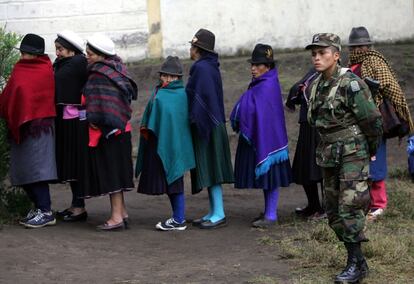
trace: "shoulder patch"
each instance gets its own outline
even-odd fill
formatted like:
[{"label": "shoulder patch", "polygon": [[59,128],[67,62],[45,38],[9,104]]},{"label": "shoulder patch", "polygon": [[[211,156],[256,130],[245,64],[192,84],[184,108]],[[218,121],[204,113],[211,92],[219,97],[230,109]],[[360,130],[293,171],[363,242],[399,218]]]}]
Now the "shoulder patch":
[{"label": "shoulder patch", "polygon": [[350,82],[350,85],[353,92],[357,92],[361,90],[361,89],[358,82],[354,80]]}]

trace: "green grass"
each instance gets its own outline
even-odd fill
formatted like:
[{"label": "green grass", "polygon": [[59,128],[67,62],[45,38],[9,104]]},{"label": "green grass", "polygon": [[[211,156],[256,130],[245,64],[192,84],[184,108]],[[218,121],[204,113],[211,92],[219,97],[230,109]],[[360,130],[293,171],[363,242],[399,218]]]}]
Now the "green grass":
[{"label": "green grass", "polygon": [[[413,185],[405,175],[398,172],[397,177],[389,180],[387,184],[389,201],[386,212],[376,223],[367,223],[366,234],[370,241],[362,245],[364,253],[367,259],[370,269],[370,276],[363,282],[368,283],[414,283],[414,277],[414,198]],[[342,243],[338,242],[335,235],[328,225],[326,220],[318,223],[296,222],[284,223],[295,231],[289,233],[282,237],[267,235],[261,237],[258,242],[265,246],[276,246],[280,252],[280,258],[290,262],[292,268],[292,278],[294,283],[332,283],[332,277],[342,269],[346,261],[346,252]]]}]

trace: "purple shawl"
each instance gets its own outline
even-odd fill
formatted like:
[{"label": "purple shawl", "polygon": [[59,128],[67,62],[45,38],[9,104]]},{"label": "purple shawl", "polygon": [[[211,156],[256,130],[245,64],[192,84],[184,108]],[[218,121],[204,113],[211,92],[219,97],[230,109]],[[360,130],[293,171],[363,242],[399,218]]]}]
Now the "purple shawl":
[{"label": "purple shawl", "polygon": [[247,91],[243,94],[232,111],[231,118],[233,128],[240,131],[241,133],[256,150],[256,168],[258,168],[267,161],[271,164],[277,163],[285,159],[276,156],[282,154],[286,157],[288,142],[281,91],[276,69],[272,69],[256,79],[253,79],[249,86]]},{"label": "purple shawl", "polygon": [[219,69],[218,55],[209,53],[194,63],[190,70],[190,76],[186,88],[188,98],[190,122],[196,126],[199,137],[200,136],[206,140],[209,140],[211,131],[220,124],[225,123],[222,80]]}]

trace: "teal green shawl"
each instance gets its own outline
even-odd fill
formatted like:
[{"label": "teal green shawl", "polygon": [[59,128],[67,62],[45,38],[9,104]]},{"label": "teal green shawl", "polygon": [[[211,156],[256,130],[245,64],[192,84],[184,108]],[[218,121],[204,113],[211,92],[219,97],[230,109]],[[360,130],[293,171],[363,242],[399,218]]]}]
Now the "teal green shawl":
[{"label": "teal green shawl", "polygon": [[145,149],[145,143],[142,143],[145,131],[151,131],[157,138],[158,145],[157,152],[162,162],[165,172],[167,182],[169,185],[176,180],[184,175],[185,172],[195,167],[195,161],[188,114],[188,105],[186,92],[182,80],[177,80],[170,83],[165,87],[157,87],[152,94],[144,112],[141,123],[141,134],[135,173],[137,177],[141,173],[143,165],[143,156]]}]

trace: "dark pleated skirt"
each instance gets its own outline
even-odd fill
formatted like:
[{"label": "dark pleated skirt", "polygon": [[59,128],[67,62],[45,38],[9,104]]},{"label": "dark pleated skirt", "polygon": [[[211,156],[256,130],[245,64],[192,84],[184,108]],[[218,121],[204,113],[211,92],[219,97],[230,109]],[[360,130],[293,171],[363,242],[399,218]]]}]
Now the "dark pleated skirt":
[{"label": "dark pleated skirt", "polygon": [[311,183],[318,182],[322,180],[322,173],[320,167],[316,163],[316,154],[315,150],[320,140],[319,134],[318,134],[316,129],[312,127],[307,123],[300,123],[299,135],[294,158],[292,166],[293,174],[293,181],[297,184],[306,185]]},{"label": "dark pleated skirt", "polygon": [[150,133],[148,140],[142,142],[147,144],[145,144],[145,149],[143,157],[143,165],[139,180],[138,191],[140,193],[152,195],[171,194],[175,194],[184,192],[184,184],[183,177],[179,178],[175,181],[172,184],[168,185],[165,174],[165,171],[161,160],[157,152],[157,139],[154,135]]},{"label": "dark pleated skirt", "polygon": [[267,190],[270,189],[274,189],[280,187],[288,187],[292,180],[292,175],[290,161],[288,160],[279,164],[274,164],[267,173],[256,179],[255,173],[256,163],[256,154],[254,150],[243,137],[239,137],[238,147],[237,147],[235,163],[235,188],[258,188]]},{"label": "dark pleated skirt", "polygon": [[82,168],[80,171],[80,186],[84,198],[87,198],[125,191],[129,191],[134,188],[133,175],[131,134],[128,132],[117,135],[111,135],[109,139],[101,138],[97,147],[87,147],[85,155],[87,157],[82,164]]},{"label": "dark pleated skirt", "polygon": [[229,143],[225,124],[224,123],[214,128],[212,132],[209,141],[207,141],[198,136],[196,129],[192,127],[192,133],[195,157],[196,168],[191,171],[192,193],[195,194],[201,192],[203,188],[225,183],[234,183],[234,178]]},{"label": "dark pleated skirt", "polygon": [[88,133],[87,123],[81,121],[77,118],[65,120],[60,116],[56,118],[56,163],[59,182],[64,182],[75,181],[79,179],[78,174],[79,168],[79,164],[84,158],[80,156],[81,148],[83,147],[87,147],[87,141],[85,145],[87,139]]}]

